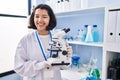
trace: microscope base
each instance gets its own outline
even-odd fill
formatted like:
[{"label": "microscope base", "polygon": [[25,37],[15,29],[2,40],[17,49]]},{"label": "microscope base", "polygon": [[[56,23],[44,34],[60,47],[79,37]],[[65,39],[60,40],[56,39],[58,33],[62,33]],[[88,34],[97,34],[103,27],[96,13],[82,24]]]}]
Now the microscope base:
[{"label": "microscope base", "polygon": [[52,63],[51,65],[53,66],[64,65],[69,65],[71,63]]}]

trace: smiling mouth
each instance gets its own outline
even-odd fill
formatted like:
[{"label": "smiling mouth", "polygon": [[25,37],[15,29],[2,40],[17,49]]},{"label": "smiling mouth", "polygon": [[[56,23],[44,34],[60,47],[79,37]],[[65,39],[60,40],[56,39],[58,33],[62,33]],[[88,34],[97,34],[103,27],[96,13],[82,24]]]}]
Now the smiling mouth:
[{"label": "smiling mouth", "polygon": [[42,26],[46,24],[44,23],[37,23],[38,26]]}]

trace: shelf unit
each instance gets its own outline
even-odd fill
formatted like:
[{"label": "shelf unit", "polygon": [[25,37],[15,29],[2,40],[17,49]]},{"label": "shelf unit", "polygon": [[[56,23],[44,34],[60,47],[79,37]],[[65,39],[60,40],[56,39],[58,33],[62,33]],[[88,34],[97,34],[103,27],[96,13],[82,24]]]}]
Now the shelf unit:
[{"label": "shelf unit", "polygon": [[[64,20],[66,21],[67,19],[71,19],[75,17],[75,20],[72,22],[73,21],[69,22],[69,24],[72,32],[73,31],[75,30],[73,29],[78,28],[78,27],[73,28],[70,26],[72,25],[73,27],[74,22],[76,22],[80,20],[81,16],[84,17],[82,16],[87,16],[87,15],[91,16],[91,15],[93,16],[97,14],[102,14],[104,18],[105,7],[92,7],[94,8],[81,9],[76,11],[72,11],[66,12],[56,13],[56,16],[58,20],[58,26],[59,25],[63,26],[61,24],[65,25],[68,23],[66,22],[62,22]],[[68,41],[68,43],[74,47],[76,47],[73,45],[77,45],[80,46],[81,51],[79,51],[77,52],[84,53],[89,56],[92,54],[87,54],[92,52],[94,53],[95,52],[95,56],[96,54],[98,59],[99,57],[98,61],[101,61],[99,62],[99,66],[101,66],[102,68],[103,62],[102,64],[103,60],[102,62],[103,58],[103,50],[104,44],[103,40],[104,42],[103,38],[104,36],[102,35],[101,40],[100,42],[94,43],[95,42],[91,43],[88,43],[80,41]],[[100,29],[102,29],[101,32],[102,33],[103,33],[104,29],[104,21],[103,20],[105,19],[100,19],[99,21],[98,19],[98,24],[99,22],[103,24]],[[100,67],[101,71],[100,69],[101,73],[102,76],[103,71]],[[74,36],[76,35],[73,35],[74,34],[76,33],[73,32],[72,35]],[[81,48],[85,48],[82,52],[82,49]],[[89,23],[92,24],[93,24],[93,22]],[[99,50],[98,51],[93,51],[95,50]],[[89,49],[93,49],[91,50],[89,50]],[[61,23],[59,24],[60,21]],[[88,56],[86,57],[89,58]],[[103,21],[103,23],[102,22],[101,21]],[[75,50],[74,48],[73,50]],[[87,51],[86,49],[87,49],[88,49]],[[82,56],[83,58],[83,55]]]},{"label": "shelf unit", "polygon": [[93,47],[97,47],[102,48],[102,54],[101,52],[102,56],[102,61],[101,59],[102,63],[102,70],[101,77],[102,75],[101,79],[104,80],[108,79],[107,78],[107,69],[109,61],[110,61],[118,55],[119,52],[120,54],[120,43],[113,42],[111,43],[112,42],[107,42],[107,32],[108,26],[107,28],[108,24],[108,14],[109,10],[115,9],[119,10],[120,8],[119,4],[120,5],[119,3],[118,5],[116,4],[112,5],[109,5],[104,7],[100,7],[85,9],[74,11],[68,12],[56,13],[57,18],[60,19],[64,18],[64,19],[66,18],[79,16],[83,15],[81,16],[86,16],[83,14],[93,14],[91,15],[96,14],[103,13],[104,15],[104,22],[103,31],[104,35],[102,36],[103,38],[103,42],[95,43],[89,43],[77,41],[68,41],[69,44],[84,46]]}]

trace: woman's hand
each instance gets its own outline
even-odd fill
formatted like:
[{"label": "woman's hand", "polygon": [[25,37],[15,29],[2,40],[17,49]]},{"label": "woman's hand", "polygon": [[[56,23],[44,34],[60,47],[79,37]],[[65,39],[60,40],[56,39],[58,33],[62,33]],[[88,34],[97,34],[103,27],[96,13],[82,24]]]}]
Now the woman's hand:
[{"label": "woman's hand", "polygon": [[44,64],[45,68],[49,68],[53,66],[51,64],[49,61],[45,61]]},{"label": "woman's hand", "polygon": [[51,63],[52,65],[53,61],[54,63],[56,59],[50,58],[48,58],[47,61],[46,60],[44,65],[47,69],[48,68],[52,67]]}]

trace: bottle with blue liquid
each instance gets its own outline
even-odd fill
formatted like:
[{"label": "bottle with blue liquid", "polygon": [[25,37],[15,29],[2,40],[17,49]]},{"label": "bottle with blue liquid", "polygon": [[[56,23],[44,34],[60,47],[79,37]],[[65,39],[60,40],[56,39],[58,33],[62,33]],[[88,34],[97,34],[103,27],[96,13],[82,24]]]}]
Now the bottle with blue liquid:
[{"label": "bottle with blue liquid", "polygon": [[85,41],[86,36],[87,32],[87,29],[88,25],[84,25],[83,33],[82,37],[82,41]]},{"label": "bottle with blue liquid", "polygon": [[79,68],[80,61],[79,63],[80,57],[77,55],[73,55],[72,58],[72,63],[71,67],[76,66]]},{"label": "bottle with blue liquid", "polygon": [[93,25],[92,33],[93,37],[93,42],[99,42],[99,33],[97,27],[97,25]]}]

